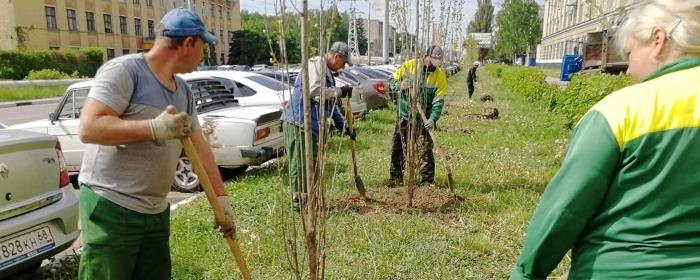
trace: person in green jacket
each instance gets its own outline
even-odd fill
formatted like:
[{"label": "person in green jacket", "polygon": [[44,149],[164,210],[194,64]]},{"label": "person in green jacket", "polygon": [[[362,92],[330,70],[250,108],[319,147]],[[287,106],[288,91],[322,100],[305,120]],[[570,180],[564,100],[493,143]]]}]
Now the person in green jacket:
[{"label": "person in green jacket", "polygon": [[510,279],[545,279],[555,268],[566,253],[571,250],[571,265],[567,279],[700,279],[700,178],[700,83],[700,0],[652,0],[635,8],[618,30],[617,39],[629,61],[628,73],[639,83],[608,95],[585,114],[576,127],[564,162],[545,190],[530,222],[524,246],[512,272]]},{"label": "person in green jacket", "polygon": [[419,137],[422,141],[420,175],[421,173],[421,186],[431,186],[434,182],[435,167],[433,151],[433,143],[427,131],[436,128],[436,123],[441,115],[444,104],[444,98],[447,87],[447,77],[445,73],[440,67],[443,57],[443,52],[440,46],[434,45],[428,48],[423,59],[423,66],[416,75],[416,64],[420,62],[415,59],[409,60],[394,72],[389,82],[391,92],[403,92],[398,99],[397,120],[393,140],[391,159],[390,177],[388,187],[399,185],[403,182],[404,160],[404,153],[407,141],[410,116],[409,103],[407,92],[413,83],[413,79],[420,78],[420,91],[418,95],[418,100],[428,120],[424,124],[419,114],[412,116],[421,128]]}]

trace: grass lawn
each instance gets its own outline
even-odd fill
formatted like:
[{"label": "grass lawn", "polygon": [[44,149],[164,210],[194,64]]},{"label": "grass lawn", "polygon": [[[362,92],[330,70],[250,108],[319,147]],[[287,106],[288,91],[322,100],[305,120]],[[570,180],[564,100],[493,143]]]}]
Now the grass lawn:
[{"label": "grass lawn", "polygon": [[[437,132],[438,142],[451,156],[450,162],[456,181],[456,192],[465,199],[460,206],[444,212],[401,211],[393,213],[376,212],[367,214],[333,211],[328,217],[327,269],[326,278],[333,279],[506,279],[518,256],[528,222],[541,193],[561,162],[570,132],[565,130],[563,119],[539,108],[507,90],[498,80],[481,71],[475,99],[486,93],[496,98],[494,103],[466,102],[465,70],[449,79],[446,112],[437,125],[442,129]],[[237,216],[238,239],[255,279],[291,279],[285,252],[283,235],[289,220],[290,203],[285,193],[286,164],[283,158],[267,168],[257,170],[227,185]],[[205,198],[178,209],[172,215],[171,247],[174,279],[239,279],[239,274],[233,267],[233,259],[225,243],[211,228],[212,215]],[[383,182],[387,179],[393,129],[393,110],[371,112],[362,120],[357,122],[360,173],[370,195],[384,187]],[[356,193],[351,179],[352,171],[347,138],[336,137],[330,141],[327,163],[328,196],[333,199]],[[466,114],[482,112],[487,107],[495,107],[501,112],[498,120],[479,119]],[[446,187],[446,174],[440,159],[436,157],[438,186]],[[562,275],[561,268],[552,275]]]},{"label": "grass lawn", "polygon": [[15,101],[37,99],[57,97],[60,97],[64,95],[67,86],[51,86],[45,87],[31,86],[26,87],[0,87],[0,102],[7,101]]}]

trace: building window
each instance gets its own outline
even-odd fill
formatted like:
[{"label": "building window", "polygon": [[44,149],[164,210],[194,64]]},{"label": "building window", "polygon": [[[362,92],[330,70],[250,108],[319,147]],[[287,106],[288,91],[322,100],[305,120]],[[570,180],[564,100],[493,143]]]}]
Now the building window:
[{"label": "building window", "polygon": [[106,51],[107,55],[107,59],[109,60],[114,58],[115,56],[115,50],[110,48],[109,47]]},{"label": "building window", "polygon": [[56,19],[56,14],[55,7],[47,6],[45,6],[45,14],[47,26],[47,29],[58,29]]},{"label": "building window", "polygon": [[133,0],[133,4],[138,5],[140,4],[140,1],[138,0]]},{"label": "building window", "polygon": [[160,0],[160,6],[163,7],[165,6],[164,1],[165,0]]},{"label": "building window", "polygon": [[219,18],[222,19],[223,19],[223,6],[219,6],[219,10],[218,8],[219,14]]},{"label": "building window", "polygon": [[126,16],[120,16],[120,30],[121,34],[128,34],[127,20]]},{"label": "building window", "polygon": [[90,32],[96,32],[95,23],[94,13],[92,12],[86,12],[87,31]]},{"label": "building window", "polygon": [[153,0],[145,0],[146,6],[152,7],[153,6],[152,1]]},{"label": "building window", "polygon": [[78,30],[77,25],[76,11],[71,9],[67,9],[67,17],[68,27],[69,31],[76,31]]},{"label": "building window", "polygon": [[135,31],[135,35],[138,36],[142,36],[141,21],[141,19],[137,18],[134,19]]},{"label": "building window", "polygon": [[104,27],[105,33],[112,33],[112,26],[111,15],[107,14],[105,14],[103,15],[104,23]]},{"label": "building window", "polygon": [[126,48],[127,49],[123,49],[122,52],[123,55],[128,55],[130,53],[130,49]]},{"label": "building window", "polygon": [[148,37],[154,38],[154,21],[152,20],[148,20],[147,23],[148,33]]},{"label": "building window", "polygon": [[210,4],[210,15],[212,18],[215,17],[215,8],[214,4]]},{"label": "building window", "polygon": [[232,13],[230,8],[228,8],[228,12],[227,15],[228,15],[227,17],[230,21],[231,19],[231,13]]}]

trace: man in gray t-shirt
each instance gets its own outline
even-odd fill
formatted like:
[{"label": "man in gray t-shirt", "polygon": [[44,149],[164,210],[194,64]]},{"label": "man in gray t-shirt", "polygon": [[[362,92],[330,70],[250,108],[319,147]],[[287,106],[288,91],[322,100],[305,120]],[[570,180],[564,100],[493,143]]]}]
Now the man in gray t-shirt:
[{"label": "man in gray t-shirt", "polygon": [[174,73],[191,72],[202,59],[205,44],[217,44],[216,37],[209,33],[200,19],[192,10],[174,8],[161,19],[161,33],[148,53],[122,56],[107,62],[96,73],[95,80],[81,113],[80,124],[80,136],[82,141],[88,144],[83,159],[79,180],[81,184],[80,201],[80,214],[83,246],[79,275],[79,279],[171,279],[171,264],[169,250],[169,211],[166,197],[172,184],[178,159],[183,148],[179,139],[190,136],[228,218],[226,222],[217,225],[225,237],[235,234],[232,210],[210,148],[201,132],[191,93],[186,83]]}]

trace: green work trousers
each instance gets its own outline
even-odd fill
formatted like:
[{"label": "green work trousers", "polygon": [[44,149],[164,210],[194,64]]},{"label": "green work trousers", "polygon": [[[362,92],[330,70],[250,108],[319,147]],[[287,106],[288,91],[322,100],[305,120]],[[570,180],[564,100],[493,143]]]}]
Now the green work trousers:
[{"label": "green work trousers", "polygon": [[[288,155],[289,177],[289,185],[294,198],[297,192],[306,193],[305,183],[304,163],[305,165],[305,153],[304,151],[305,147],[304,134],[301,128],[291,123],[285,122],[285,127],[286,149]],[[313,158],[311,163],[315,162],[318,150],[318,136],[312,136]]]},{"label": "green work trousers", "polygon": [[171,261],[169,249],[169,208],[158,214],[144,214],[127,209],[99,196],[89,186],[81,185],[79,210],[82,233],[81,239],[82,249],[79,271],[79,280],[118,280],[135,279],[164,280],[171,278]]}]

